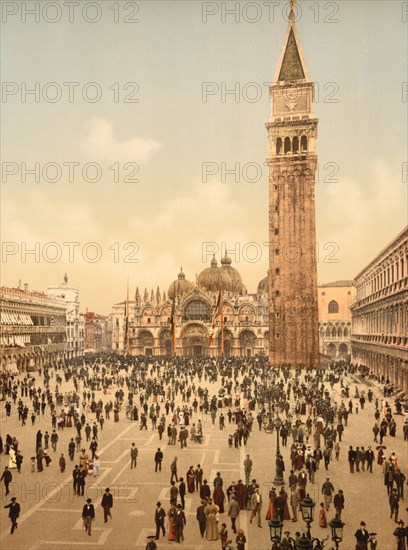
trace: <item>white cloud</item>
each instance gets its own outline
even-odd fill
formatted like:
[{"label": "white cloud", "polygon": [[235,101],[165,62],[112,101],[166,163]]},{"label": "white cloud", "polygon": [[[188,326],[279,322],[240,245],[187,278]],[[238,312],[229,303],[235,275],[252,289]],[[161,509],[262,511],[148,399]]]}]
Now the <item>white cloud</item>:
[{"label": "white cloud", "polygon": [[153,139],[145,139],[138,137],[134,137],[127,140],[120,140],[115,137],[112,123],[105,119],[95,117],[90,120],[87,125],[87,132],[82,141],[82,147],[87,153],[91,153],[94,157],[113,162],[146,162],[150,158],[151,154],[161,148],[161,144],[157,141]]}]

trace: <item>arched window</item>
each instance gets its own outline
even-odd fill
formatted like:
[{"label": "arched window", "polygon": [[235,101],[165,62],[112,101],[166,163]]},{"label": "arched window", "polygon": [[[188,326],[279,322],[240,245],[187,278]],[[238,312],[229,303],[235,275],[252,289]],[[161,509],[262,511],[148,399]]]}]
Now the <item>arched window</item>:
[{"label": "arched window", "polygon": [[303,152],[307,152],[308,148],[307,143],[307,138],[306,136],[302,136],[301,139],[301,151]]},{"label": "arched window", "polygon": [[296,135],[293,139],[292,144],[292,149],[295,154],[299,153],[299,139]]},{"label": "arched window", "polygon": [[151,322],[150,316],[148,319],[147,317],[147,323],[150,324]]},{"label": "arched window", "polygon": [[278,137],[276,143],[276,154],[278,155],[282,154],[282,138]]},{"label": "arched window", "polygon": [[291,151],[291,141],[289,137],[286,137],[284,141],[284,152],[285,154]]},{"label": "arched window", "polygon": [[328,308],[328,313],[334,314],[339,312],[339,307],[338,303],[334,300],[333,300],[329,303]]},{"label": "arched window", "polygon": [[344,328],[343,334],[345,339],[346,338],[348,337],[348,329],[346,328]]},{"label": "arched window", "polygon": [[202,320],[204,321],[209,320],[210,316],[209,306],[206,303],[199,300],[194,300],[189,303],[185,309],[185,316],[189,319],[198,320]]}]

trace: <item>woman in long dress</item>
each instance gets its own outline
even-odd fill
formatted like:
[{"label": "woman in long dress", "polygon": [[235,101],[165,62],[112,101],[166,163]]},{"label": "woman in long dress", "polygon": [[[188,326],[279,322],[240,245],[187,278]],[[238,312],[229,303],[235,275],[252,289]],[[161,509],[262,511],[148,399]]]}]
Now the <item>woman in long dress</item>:
[{"label": "woman in long dress", "polygon": [[188,491],[190,493],[194,493],[195,491],[195,474],[194,467],[192,466],[190,466],[189,470],[188,470],[186,475]]},{"label": "woman in long dress", "polygon": [[214,541],[219,539],[219,535],[216,517],[219,510],[218,506],[212,502],[212,499],[208,499],[208,504],[204,507],[204,512],[206,516],[206,536],[207,540]]},{"label": "woman in long dress", "polygon": [[89,456],[85,449],[82,449],[82,453],[80,456],[80,460],[79,458],[80,463],[86,472],[88,472],[89,468]]},{"label": "woman in long dress", "polygon": [[8,468],[11,469],[17,468],[16,457],[16,453],[13,445],[11,445],[9,449],[9,461]]},{"label": "woman in long dress", "polygon": [[265,519],[268,520],[277,517],[277,512],[274,505],[274,502],[276,498],[276,487],[273,486],[270,491],[269,494],[269,504],[267,512]]},{"label": "woman in long dress", "polygon": [[320,504],[319,515],[319,526],[323,528],[326,528],[327,526],[327,519],[325,510],[324,506],[324,502]]},{"label": "woman in long dress", "polygon": [[176,507],[172,504],[168,513],[168,537],[167,537],[169,541],[176,541],[176,536],[174,523],[174,519],[176,511]]},{"label": "woman in long dress", "polygon": [[280,492],[284,499],[284,520],[290,520],[291,518],[288,503],[288,496],[283,487]]}]

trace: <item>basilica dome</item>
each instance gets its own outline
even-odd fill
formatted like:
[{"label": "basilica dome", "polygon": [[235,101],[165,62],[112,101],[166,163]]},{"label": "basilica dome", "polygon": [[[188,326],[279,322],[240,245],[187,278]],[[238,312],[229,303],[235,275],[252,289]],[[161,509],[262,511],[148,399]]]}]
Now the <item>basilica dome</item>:
[{"label": "basilica dome", "polygon": [[269,292],[269,272],[268,270],[268,275],[263,279],[259,282],[257,289],[257,294],[268,294]]},{"label": "basilica dome", "polygon": [[228,286],[225,290],[241,294],[247,294],[247,290],[245,286],[242,281],[241,277],[239,273],[235,268],[231,266],[232,261],[230,257],[226,254],[221,260],[221,271],[227,273],[229,277],[229,282]]},{"label": "basilica dome", "polygon": [[178,279],[171,284],[168,290],[168,297],[171,301],[174,297],[174,293],[176,290],[176,296],[182,296],[187,294],[194,289],[194,284],[191,282],[185,279],[185,275],[183,272],[182,267],[178,275]]},{"label": "basilica dome", "polygon": [[226,255],[221,261],[221,267],[219,267],[214,256],[211,262],[211,267],[205,269],[198,275],[198,286],[203,290],[217,292],[221,290],[235,292],[241,294],[247,294],[246,286],[242,283],[241,277],[236,269],[231,266],[231,259]]}]

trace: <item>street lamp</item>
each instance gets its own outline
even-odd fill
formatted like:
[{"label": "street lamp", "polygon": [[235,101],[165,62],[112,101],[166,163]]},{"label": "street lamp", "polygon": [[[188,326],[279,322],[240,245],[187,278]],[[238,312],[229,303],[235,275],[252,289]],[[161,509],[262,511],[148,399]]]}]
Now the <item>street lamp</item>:
[{"label": "street lamp", "polygon": [[307,496],[301,501],[300,506],[303,520],[307,525],[307,537],[310,542],[311,538],[310,526],[314,519],[314,511],[315,505],[314,501],[310,497],[308,493]]},{"label": "street lamp", "polygon": [[281,537],[282,533],[283,523],[280,519],[281,518],[275,517],[277,518],[272,518],[268,523],[270,530],[270,534],[271,542],[275,545],[276,545],[281,542]]},{"label": "street lamp", "polygon": [[276,430],[277,437],[276,458],[276,470],[274,482],[275,485],[280,486],[284,485],[283,473],[282,468],[282,458],[280,452],[279,438],[280,430],[282,426],[282,422],[278,415],[274,420],[274,426]]},{"label": "street lamp", "polygon": [[340,518],[336,515],[329,523],[330,529],[331,527],[332,540],[335,544],[336,546],[336,550],[338,550],[339,546],[339,543],[342,542],[343,538],[343,528],[345,524],[342,522]]},{"label": "street lamp", "polygon": [[274,388],[269,388],[264,388],[264,398],[268,400],[269,408],[269,412],[263,416],[262,420],[265,433],[272,433],[274,429],[276,430],[277,438],[275,465],[275,478],[273,482],[275,486],[280,486],[284,485],[282,466],[282,458],[280,452],[279,435],[282,425],[282,421],[278,415],[274,417],[274,408],[276,397],[276,392]]}]

